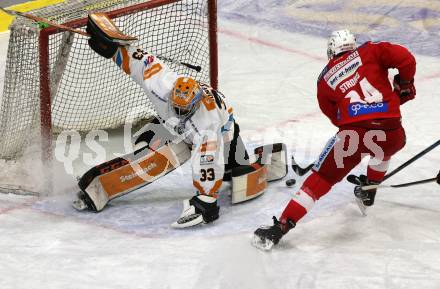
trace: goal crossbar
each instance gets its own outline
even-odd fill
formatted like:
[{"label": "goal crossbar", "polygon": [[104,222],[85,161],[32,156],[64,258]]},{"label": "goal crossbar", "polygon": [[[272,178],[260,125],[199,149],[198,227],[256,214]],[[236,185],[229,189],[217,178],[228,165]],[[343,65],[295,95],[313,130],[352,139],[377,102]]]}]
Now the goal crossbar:
[{"label": "goal crossbar", "polygon": [[[49,44],[49,36],[63,31],[56,27],[48,27],[41,30],[39,37],[40,53],[39,57],[40,67],[40,113],[41,129],[43,152],[43,159],[50,158],[52,151],[52,129],[51,102],[49,57],[49,53],[48,49],[40,49],[44,47],[48,48]],[[217,28],[217,0],[208,0],[209,45],[210,67],[210,85],[217,90],[218,84],[218,71]],[[151,9],[181,1],[182,0],[152,0],[147,2],[138,4],[128,7],[122,8],[112,11],[106,13],[108,17],[112,19],[128,15],[134,12]],[[65,23],[63,25],[74,28],[84,27],[87,22],[87,18],[83,18]]]}]

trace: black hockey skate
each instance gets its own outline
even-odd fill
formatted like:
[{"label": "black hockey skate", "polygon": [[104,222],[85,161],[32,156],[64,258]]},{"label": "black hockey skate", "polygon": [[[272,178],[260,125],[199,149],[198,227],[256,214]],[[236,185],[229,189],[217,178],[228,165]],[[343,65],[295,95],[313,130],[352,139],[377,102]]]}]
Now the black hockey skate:
[{"label": "black hockey skate", "polygon": [[358,176],[358,181],[359,185],[354,188],[354,194],[356,198],[356,201],[363,215],[366,216],[366,213],[367,207],[373,206],[375,198],[377,190],[377,189],[362,190],[362,186],[377,185],[380,183],[368,180],[367,176],[363,175]]},{"label": "black hockey skate", "polygon": [[219,207],[217,204],[217,199],[213,197],[205,195],[197,195],[190,199],[183,202],[183,210],[181,215],[178,220],[171,225],[174,228],[184,228],[193,226],[198,225],[204,223],[209,223],[214,221],[219,218]]},{"label": "black hockey skate", "polygon": [[280,223],[274,215],[273,220],[275,225],[269,226],[264,226],[257,229],[254,233],[252,240],[252,244],[256,247],[262,250],[270,250],[273,246],[278,244],[283,235],[284,235],[291,229],[295,227],[296,223],[288,219],[287,223]]}]

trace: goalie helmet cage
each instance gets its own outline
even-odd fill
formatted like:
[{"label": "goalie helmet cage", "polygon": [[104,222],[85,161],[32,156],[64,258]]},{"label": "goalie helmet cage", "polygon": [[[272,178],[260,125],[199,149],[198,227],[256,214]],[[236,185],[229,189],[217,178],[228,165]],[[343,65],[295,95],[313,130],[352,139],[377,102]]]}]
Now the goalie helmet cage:
[{"label": "goalie helmet cage", "polygon": [[[150,119],[156,113],[140,87],[126,75],[110,60],[104,59],[91,50],[88,46],[86,37],[52,27],[42,28],[29,20],[18,17],[11,27],[3,95],[0,101],[0,159],[18,159],[36,133],[40,134],[43,159],[50,159],[52,152],[52,143],[53,133],[65,130],[73,130],[85,132],[95,129],[110,129],[120,127],[125,123],[128,114],[136,110],[136,116],[130,115],[130,119],[139,122]],[[172,59],[166,64],[179,73],[189,75],[200,81],[208,82],[216,89],[218,84],[217,35],[217,0],[155,0],[147,1],[101,0],[81,1],[75,0],[62,3],[32,12],[33,14],[73,28],[84,28],[87,22],[87,14],[94,12],[105,12],[126,34],[139,37],[139,41],[133,44],[165,59]],[[197,72],[177,63],[183,62],[201,66],[203,71]]]}]

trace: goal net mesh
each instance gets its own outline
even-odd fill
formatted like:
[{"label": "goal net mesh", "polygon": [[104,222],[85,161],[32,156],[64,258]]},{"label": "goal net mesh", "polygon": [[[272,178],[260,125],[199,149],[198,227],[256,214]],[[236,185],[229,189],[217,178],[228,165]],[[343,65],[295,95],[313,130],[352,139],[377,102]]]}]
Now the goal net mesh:
[{"label": "goal net mesh", "polygon": [[[127,115],[136,110],[136,115],[130,115],[138,123],[150,119],[155,113],[151,103],[141,88],[119,69],[112,61],[99,56],[88,47],[86,37],[66,32],[61,32],[49,36],[49,74],[51,98],[52,131],[73,130],[85,132],[95,129],[111,129],[120,127],[125,123]],[[0,101],[0,159],[15,159],[22,154],[27,145],[40,137],[40,78],[39,51],[46,48],[39,46],[40,27],[34,22],[18,17],[10,28],[10,34],[3,91]],[[209,82],[209,75],[208,0],[183,0],[149,9],[139,9],[126,15],[113,19],[116,24],[124,33],[138,37],[139,41],[133,44],[153,54],[178,61],[201,66],[203,71],[197,72],[186,67],[172,62],[167,63],[171,68],[180,73],[190,75],[200,81]],[[31,13],[62,24],[87,17],[88,13],[102,11],[106,12],[146,2],[171,2],[158,0],[148,1],[130,1],[114,0],[102,1],[93,0],[89,1],[69,1]]]}]

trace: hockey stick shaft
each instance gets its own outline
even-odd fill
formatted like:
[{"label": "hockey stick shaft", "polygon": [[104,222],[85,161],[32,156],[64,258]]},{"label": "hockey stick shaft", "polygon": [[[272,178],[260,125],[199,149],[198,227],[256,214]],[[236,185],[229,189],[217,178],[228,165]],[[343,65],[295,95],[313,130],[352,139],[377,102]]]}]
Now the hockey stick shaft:
[{"label": "hockey stick shaft", "polygon": [[157,56],[157,58],[159,58],[161,60],[173,63],[178,65],[182,65],[187,67],[198,72],[199,72],[203,69],[202,68],[201,66],[194,65],[184,62],[177,61],[167,57],[163,56]]},{"label": "hockey stick shaft", "polygon": [[[40,17],[27,13],[20,12],[7,9],[0,7],[0,10],[9,15],[22,17],[38,22],[44,23],[48,25],[52,26],[61,30],[68,31],[87,37],[91,37],[92,36],[88,33],[79,29],[72,28],[65,25],[56,23],[50,20]],[[185,66],[198,72],[202,70],[201,66],[198,66],[187,63],[174,60],[170,58],[164,57],[159,57],[157,58],[167,61],[171,62],[176,64]]]},{"label": "hockey stick shaft", "polygon": [[397,188],[406,187],[423,184],[432,182],[436,182],[438,181],[438,177],[434,177],[436,178],[432,178],[416,181],[407,183],[392,185],[372,185],[362,186],[362,190],[368,190],[380,188]]},{"label": "hockey stick shaft", "polygon": [[[293,170],[298,176],[302,176],[309,172],[314,165],[314,163],[308,165],[307,167],[303,168],[299,166],[296,162],[294,158],[294,156],[293,155],[291,159],[292,163],[291,166]],[[295,184],[297,180],[293,179],[289,179],[286,181],[286,185],[289,187]]]},{"label": "hockey stick shaft", "polygon": [[[386,175],[383,180],[384,181],[396,174],[420,158],[440,145],[440,139],[433,144],[422,151],[401,165]],[[355,175],[350,175],[348,176],[347,177],[347,181],[354,184],[359,185],[358,181],[356,180],[359,178]]]},{"label": "hockey stick shaft", "polygon": [[87,32],[77,29],[72,28],[61,24],[56,23],[47,19],[43,18],[27,13],[5,9],[1,7],[0,6],[0,10],[7,14],[11,15],[12,16],[18,16],[33,20],[33,21],[40,22],[44,23],[62,30],[68,31],[82,35],[87,37],[91,37],[90,36]]},{"label": "hockey stick shaft", "polygon": [[413,157],[395,169],[389,173],[384,177],[384,181],[389,178],[396,174],[414,162],[419,159],[426,154],[431,151],[435,148],[440,145],[440,139],[433,144]]}]

